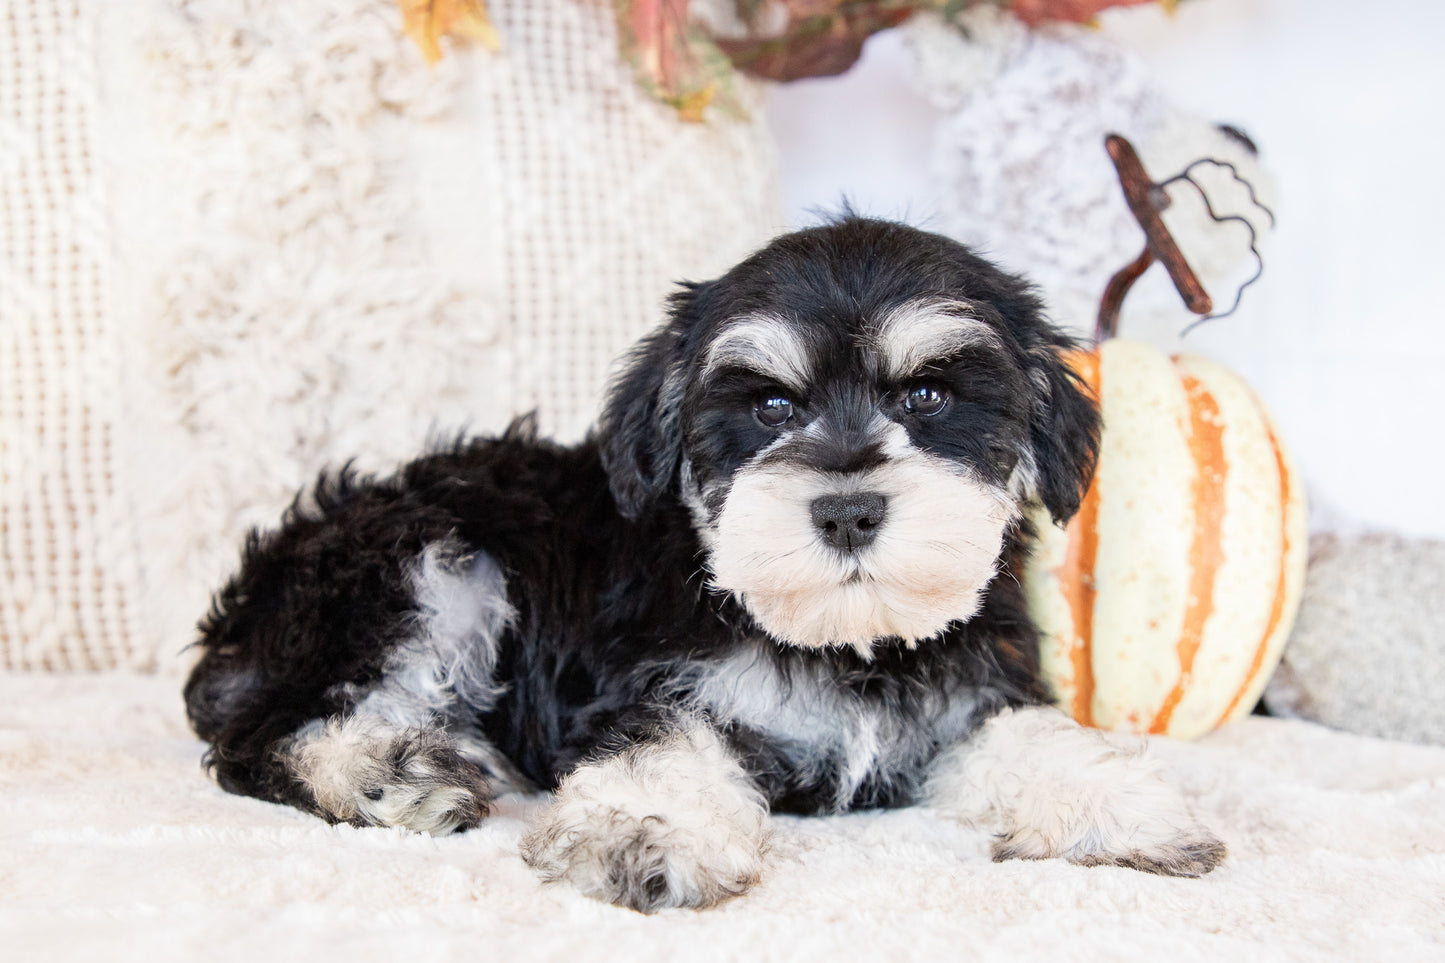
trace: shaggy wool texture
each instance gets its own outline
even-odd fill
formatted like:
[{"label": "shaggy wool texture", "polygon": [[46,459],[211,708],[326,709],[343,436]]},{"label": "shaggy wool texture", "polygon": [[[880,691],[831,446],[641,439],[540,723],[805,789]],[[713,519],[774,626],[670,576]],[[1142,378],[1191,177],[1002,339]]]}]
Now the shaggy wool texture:
[{"label": "shaggy wool texture", "polygon": [[202,746],[187,730],[173,681],[150,676],[0,676],[0,944],[7,960],[460,960],[493,959],[760,960],[947,959],[994,960],[1428,960],[1445,956],[1445,749],[1379,741],[1300,722],[1252,718],[1191,744],[1157,741],[1155,749],[1231,852],[1224,866],[1202,880],[1167,879],[1114,868],[1082,868],[1054,861],[991,863],[988,836],[944,822],[920,808],[823,818],[777,818],[760,886],[711,911],[669,910],[650,917],[590,901],[564,886],[541,884],[520,860],[516,845],[541,798],[506,797],[481,828],[438,839],[394,830],[331,827],[298,811],[222,793],[199,769]]},{"label": "shaggy wool texture", "polygon": [[269,525],[319,470],[353,459],[362,470],[386,472],[436,438],[503,427],[514,415],[536,409],[545,432],[576,439],[591,422],[610,363],[659,319],[677,280],[716,276],[782,228],[773,141],[762,119],[759,88],[739,82],[751,115],[688,125],[644,92],[619,54],[613,5],[595,0],[490,0],[502,50],[454,49],[432,70],[403,32],[394,0],[0,0],[0,666],[15,669],[185,669],[182,650],[251,526]]},{"label": "shaggy wool texture", "polygon": [[1367,535],[1321,534],[1312,539],[1310,561],[1300,615],[1282,661],[1266,692],[1265,700],[1273,714],[1306,719],[1362,734],[1445,746],[1445,701],[1439,697],[1445,682],[1445,558],[1445,542],[1376,533]]}]

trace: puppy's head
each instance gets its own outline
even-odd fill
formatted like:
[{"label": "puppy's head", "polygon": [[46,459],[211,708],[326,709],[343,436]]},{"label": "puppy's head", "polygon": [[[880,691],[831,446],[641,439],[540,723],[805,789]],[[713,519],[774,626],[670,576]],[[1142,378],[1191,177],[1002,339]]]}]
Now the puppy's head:
[{"label": "puppy's head", "polygon": [[615,497],[623,513],[638,518],[661,496],[683,500],[702,539],[714,587],[734,593],[772,637],[802,646],[854,645],[864,652],[881,637],[922,640],[975,613],[1023,502],[1037,498],[1059,522],[1073,516],[1092,470],[1098,442],[1097,410],[1060,358],[1072,343],[1046,323],[1028,286],[945,238],[889,222],[848,217],[830,225],[783,236],[714,282],[689,285],[673,299],[671,322],[639,344],[613,387],[601,420],[601,446]]}]

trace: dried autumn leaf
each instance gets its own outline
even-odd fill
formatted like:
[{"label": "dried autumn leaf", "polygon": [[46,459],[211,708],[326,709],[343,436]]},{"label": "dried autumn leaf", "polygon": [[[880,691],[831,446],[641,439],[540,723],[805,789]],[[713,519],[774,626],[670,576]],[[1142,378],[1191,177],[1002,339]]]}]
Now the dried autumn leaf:
[{"label": "dried autumn leaf", "polygon": [[[1009,8],[1031,27],[1048,20],[1090,21],[1106,7],[1146,3],[1154,0],[733,0],[737,13],[747,29],[746,35],[718,38],[718,44],[738,68],[757,76],[783,81],[841,73],[855,64],[867,39],[876,32],[898,25],[917,11],[934,10],[950,18],[971,7],[984,3]],[[1178,0],[1158,0],[1171,9]]]},{"label": "dried autumn leaf", "polygon": [[[1090,22],[1103,10],[1111,7],[1140,5],[1156,1],[1154,0],[1011,0],[1009,7],[1020,20],[1032,27],[1047,21],[1068,21],[1080,23]],[[1174,6],[1169,0],[1160,0],[1167,7]]]},{"label": "dried autumn leaf", "polygon": [[434,65],[444,56],[439,39],[444,36],[474,41],[494,51],[500,48],[500,38],[489,17],[487,9],[482,0],[396,0],[403,15],[403,30],[418,46],[427,62]]},{"label": "dried autumn leaf", "polygon": [[755,32],[744,38],[719,39],[718,46],[730,57],[734,65],[747,72],[768,79],[784,81],[843,73],[859,59],[864,42],[874,33],[901,23],[919,9],[939,7],[938,0],[745,0],[740,9],[750,28],[766,21],[774,26],[765,36]]},{"label": "dried autumn leaf", "polygon": [[731,65],[713,41],[688,20],[689,0],[616,0],[620,50],[643,85],[653,96],[677,109],[681,119],[700,122],[705,108],[720,99],[725,100],[730,89]]},{"label": "dried autumn leaf", "polygon": [[1030,26],[1057,20],[1089,22],[1104,8],[1158,2],[1171,11],[1179,0],[730,0],[742,30],[730,25],[726,36],[710,37],[688,18],[690,0],[615,0],[621,52],[651,95],[677,109],[681,118],[697,122],[711,103],[736,108],[731,96],[732,67],[765,78],[782,81],[841,73],[854,65],[870,35],[901,23],[918,10],[933,10],[950,19],[969,7],[984,3],[1009,9]]}]

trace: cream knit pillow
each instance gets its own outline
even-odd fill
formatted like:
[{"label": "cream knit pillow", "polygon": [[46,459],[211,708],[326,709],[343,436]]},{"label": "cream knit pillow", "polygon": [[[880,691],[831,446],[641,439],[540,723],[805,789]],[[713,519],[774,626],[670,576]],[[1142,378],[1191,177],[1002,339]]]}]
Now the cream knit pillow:
[{"label": "cream knit pillow", "polygon": [[0,643],[7,667],[182,669],[180,653],[249,526],[269,524],[318,470],[355,458],[359,468],[384,471],[437,437],[500,427],[515,413],[538,408],[544,429],[573,439],[586,430],[611,359],[657,319],[673,281],[715,274],[781,228],[773,150],[759,116],[687,126],[642,93],[617,55],[612,5],[601,0],[491,0],[502,52],[455,51],[433,72],[399,32],[399,15],[387,0],[210,0],[114,3],[57,0],[19,5],[20,16],[0,23],[0,61],[19,82],[0,85],[0,598]]}]

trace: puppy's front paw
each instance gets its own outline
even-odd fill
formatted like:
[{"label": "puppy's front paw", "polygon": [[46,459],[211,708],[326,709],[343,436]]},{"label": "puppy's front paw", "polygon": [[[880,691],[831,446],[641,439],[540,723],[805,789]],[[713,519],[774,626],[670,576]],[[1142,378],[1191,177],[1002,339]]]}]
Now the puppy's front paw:
[{"label": "puppy's front paw", "polygon": [[761,851],[744,839],[728,838],[725,828],[703,833],[673,824],[666,816],[658,814],[641,817],[602,807],[571,813],[555,811],[522,841],[522,858],[548,881],[566,881],[589,897],[648,913],[667,907],[706,907],[747,890],[760,877]]},{"label": "puppy's front paw", "polygon": [[1214,869],[1225,857],[1225,844],[1195,820],[1182,793],[1164,779],[1141,745],[1131,750],[1116,745],[1097,731],[1083,728],[1053,709],[1004,710],[984,725],[974,739],[940,756],[926,790],[940,813],[970,825],[995,829],[999,835],[992,852],[995,860],[1061,858],[1085,866],[1116,865],[1164,875],[1199,876]]},{"label": "puppy's front paw", "polygon": [[560,785],[555,802],[521,844],[522,857],[547,881],[566,881],[590,897],[648,913],[667,907],[705,907],[739,894],[758,880],[767,838],[765,804],[711,732],[680,733],[664,741],[636,747],[609,759],[580,767]]},{"label": "puppy's front paw", "polygon": [[1162,875],[1196,877],[1213,870],[1226,856],[1225,844],[1193,817],[1182,793],[1159,775],[1153,763],[1142,753],[1111,751],[1098,754],[1087,767],[1069,774],[1064,781],[1043,780],[1036,794],[1021,799],[1003,823],[1003,833],[992,849],[995,860],[1060,857],[1082,866],[1117,865]]},{"label": "puppy's front paw", "polygon": [[1125,854],[1100,853],[1072,859],[1080,865],[1115,865],[1160,875],[1190,877],[1202,876],[1217,867],[1226,857],[1226,845],[1204,827],[1194,827],[1193,833],[1180,836],[1175,840],[1161,843],[1149,849],[1137,849]]},{"label": "puppy's front paw", "polygon": [[1085,831],[1072,845],[1064,846],[1032,828],[1015,829],[997,841],[992,848],[994,861],[1062,857],[1081,866],[1114,865],[1167,876],[1197,877],[1213,871],[1226,857],[1226,845],[1203,826],[1193,824],[1181,829],[1166,825],[1151,830],[1137,826],[1128,831],[1107,832]]}]

